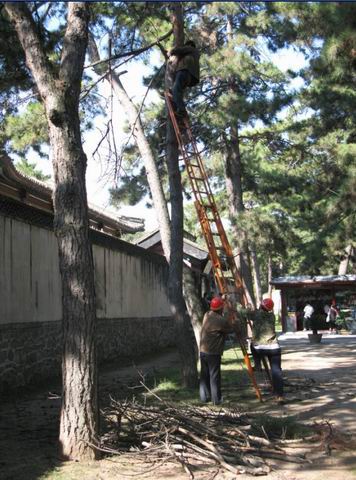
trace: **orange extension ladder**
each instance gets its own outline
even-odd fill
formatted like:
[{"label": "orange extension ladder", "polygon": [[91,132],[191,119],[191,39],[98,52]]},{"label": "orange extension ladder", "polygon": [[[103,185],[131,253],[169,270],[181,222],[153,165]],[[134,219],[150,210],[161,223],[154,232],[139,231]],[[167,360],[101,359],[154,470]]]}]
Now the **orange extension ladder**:
[{"label": "orange extension ladder", "polygon": [[[178,122],[174,111],[171,92],[165,91],[166,102],[171,121],[175,132],[180,152],[184,160],[187,173],[195,200],[195,205],[198,217],[207,246],[217,286],[221,294],[235,293],[239,297],[241,304],[245,306],[247,302],[240,274],[236,266],[232,250],[220,217],[203,163],[190,127],[189,118],[187,114]],[[244,341],[241,337],[239,330],[235,327],[235,333],[240,346],[247,369],[258,399],[262,402],[262,396],[256,381],[247,350]],[[237,313],[233,306],[228,304],[231,322],[236,319]]]}]

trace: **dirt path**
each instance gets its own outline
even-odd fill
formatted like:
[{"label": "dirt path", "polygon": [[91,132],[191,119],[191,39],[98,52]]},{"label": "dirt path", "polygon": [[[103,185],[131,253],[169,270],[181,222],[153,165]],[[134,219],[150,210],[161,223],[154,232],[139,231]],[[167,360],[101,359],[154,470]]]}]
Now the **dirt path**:
[{"label": "dirt path", "polygon": [[335,435],[335,441],[331,445],[330,455],[320,455],[317,447],[315,452],[306,452],[311,462],[301,466],[292,467],[288,464],[279,464],[279,473],[280,477],[271,475],[270,479],[279,478],[291,480],[320,480],[330,475],[333,480],[347,480],[356,479],[356,459],[354,453],[356,445],[356,336],[332,335],[324,334],[321,345],[310,345],[305,333],[300,332],[295,334],[286,334],[280,337],[280,341],[283,351],[283,371],[288,383],[308,385],[296,392],[287,393],[287,403],[281,407],[275,407],[261,406],[262,410],[271,414],[294,415],[302,422],[309,423],[328,421]]},{"label": "dirt path", "polygon": [[[308,461],[303,465],[293,465],[283,462],[274,465],[278,469],[267,476],[265,480],[320,480],[329,475],[335,480],[356,480],[356,461],[354,457],[356,434],[356,371],[355,366],[356,336],[324,336],[321,345],[309,345],[305,334],[288,334],[281,337],[283,352],[283,371],[288,383],[304,385],[301,389],[293,389],[287,394],[288,402],[282,406],[277,406],[269,401],[259,407],[260,411],[273,416],[295,415],[302,421],[307,423],[328,420],[335,432],[342,432],[341,436],[336,434],[331,449],[331,455],[325,455],[316,444],[312,451],[306,451]],[[56,455],[57,448],[58,420],[60,402],[58,385],[54,385],[49,389],[44,388],[35,392],[2,400],[0,408],[0,480],[120,480],[132,478],[151,480],[158,478],[176,480],[188,479],[187,475],[180,466],[167,462],[151,471],[149,465],[132,464],[129,455],[123,455],[118,458],[103,460],[94,464],[86,465],[69,462],[62,464]],[[110,393],[114,395],[128,384],[137,385],[139,376],[152,375],[158,367],[177,365],[178,356],[172,351],[139,360],[136,365],[128,364],[119,368],[113,366],[100,373],[100,389],[102,402],[106,403]],[[234,475],[218,472],[215,478],[219,480],[232,479]],[[196,474],[196,479],[208,478],[203,466]],[[243,480],[252,478],[241,475],[235,478]],[[346,432],[352,436],[345,437]]]},{"label": "dirt path", "polygon": [[302,400],[292,402],[287,405],[288,414],[297,414],[301,420],[315,421],[326,418],[345,432],[356,435],[356,336],[332,335],[325,334],[320,345],[310,345],[305,334],[300,333],[293,335],[284,335],[281,340],[283,351],[283,367],[289,380],[294,377],[314,379],[316,385],[305,392],[301,391],[299,396]]}]

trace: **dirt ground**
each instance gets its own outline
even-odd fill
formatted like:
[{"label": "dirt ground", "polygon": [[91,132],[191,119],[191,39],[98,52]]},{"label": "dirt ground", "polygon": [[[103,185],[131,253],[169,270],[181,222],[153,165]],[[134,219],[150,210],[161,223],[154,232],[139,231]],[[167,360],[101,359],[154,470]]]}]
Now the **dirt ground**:
[{"label": "dirt ground", "polygon": [[[321,480],[330,475],[333,480],[356,480],[356,459],[354,453],[356,446],[356,371],[355,366],[356,336],[324,334],[321,345],[310,345],[304,332],[295,334],[285,334],[280,339],[283,351],[283,370],[287,388],[287,404],[280,406],[269,400],[258,406],[258,410],[274,417],[294,415],[302,422],[308,424],[329,422],[325,433],[333,431],[333,439],[326,452],[324,443],[306,444],[300,448],[292,444],[290,449],[306,455],[304,464],[293,464],[286,462],[275,462],[271,473],[264,477],[268,480]],[[108,458],[89,464],[82,464],[71,462],[61,462],[57,455],[58,420],[60,404],[60,385],[51,385],[32,392],[20,393],[2,399],[0,409],[0,480],[126,480],[135,478],[148,480],[159,479],[182,480],[190,478],[180,465],[166,461],[162,464],[146,464],[136,460],[133,465],[130,453]],[[164,365],[175,367],[179,361],[176,352],[170,351],[159,355],[137,360],[135,365],[129,364],[120,367],[110,366],[100,372],[100,390],[101,404],[107,403],[110,394],[114,396],[123,386],[136,381],[139,370],[146,373]],[[224,480],[252,478],[243,474],[238,476],[202,466],[194,473],[196,480],[212,478]],[[288,389],[288,384],[299,385],[303,386],[300,390]],[[251,389],[249,385],[240,388]]]}]

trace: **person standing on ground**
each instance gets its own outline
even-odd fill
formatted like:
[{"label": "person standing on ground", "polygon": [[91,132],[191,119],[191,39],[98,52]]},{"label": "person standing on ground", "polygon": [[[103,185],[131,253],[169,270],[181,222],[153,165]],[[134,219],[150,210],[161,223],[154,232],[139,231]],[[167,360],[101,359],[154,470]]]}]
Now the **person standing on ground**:
[{"label": "person standing on ground", "polygon": [[307,303],[303,310],[304,314],[303,319],[303,331],[309,330],[311,326],[311,319],[314,312],[314,309],[310,303]]},{"label": "person standing on ground", "polygon": [[263,357],[267,357],[271,368],[272,383],[273,391],[277,398],[277,401],[281,402],[283,401],[284,389],[281,365],[281,349],[278,343],[275,330],[275,317],[273,311],[274,303],[271,298],[266,298],[262,300],[259,310],[250,313],[250,317],[252,321],[252,334],[251,351],[257,365],[260,365]]},{"label": "person standing on ground", "polygon": [[330,306],[327,304],[325,304],[323,309],[326,316],[326,322],[329,322],[328,315],[329,317]]},{"label": "person standing on ground", "polygon": [[187,87],[191,87],[199,83],[200,77],[200,67],[199,62],[200,54],[198,49],[197,49],[194,41],[190,40],[185,43],[183,47],[178,47],[171,49],[168,53],[169,57],[173,55],[178,57],[177,64],[175,70],[175,76],[174,83],[172,88],[173,100],[176,113],[177,116],[184,117],[186,113],[185,105],[183,99],[184,91]]},{"label": "person standing on ground", "polygon": [[330,306],[327,314],[326,321],[327,322],[329,323],[329,333],[338,333],[336,329],[336,319],[338,315],[338,311],[336,307],[336,302],[337,301],[333,300],[331,306]]},{"label": "person standing on ground", "polygon": [[200,379],[200,398],[202,402],[208,402],[211,400],[213,404],[217,405],[222,402],[221,389],[221,358],[223,353],[226,334],[231,333],[233,330],[228,318],[228,312],[224,310],[224,300],[220,297],[213,297],[210,303],[210,310],[205,313],[202,325],[200,345],[200,362],[201,366]]}]

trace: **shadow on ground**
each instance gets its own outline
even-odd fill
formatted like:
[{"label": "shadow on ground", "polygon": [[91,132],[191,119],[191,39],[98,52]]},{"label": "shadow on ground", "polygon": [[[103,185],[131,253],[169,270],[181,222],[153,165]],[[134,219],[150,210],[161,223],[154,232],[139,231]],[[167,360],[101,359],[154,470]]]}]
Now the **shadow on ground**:
[{"label": "shadow on ground", "polygon": [[35,480],[44,477],[62,464],[58,456],[58,444],[60,397],[46,393],[25,394],[18,395],[14,392],[2,401],[0,409],[0,479],[5,480]]}]

